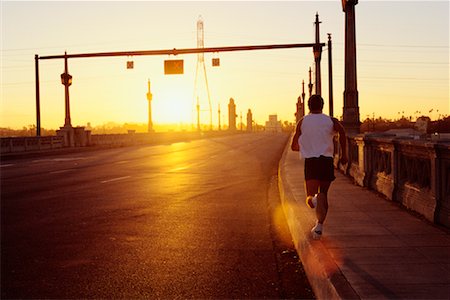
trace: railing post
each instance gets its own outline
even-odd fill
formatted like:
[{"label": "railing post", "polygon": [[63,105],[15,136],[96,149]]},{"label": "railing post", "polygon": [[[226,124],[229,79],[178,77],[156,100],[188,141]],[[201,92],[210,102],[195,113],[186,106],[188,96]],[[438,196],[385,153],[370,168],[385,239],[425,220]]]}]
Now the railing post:
[{"label": "railing post", "polygon": [[431,185],[434,192],[436,203],[436,205],[434,215],[434,223],[438,223],[440,218],[440,213],[442,201],[441,196],[440,189],[441,191],[439,179],[440,179],[439,173],[440,171],[440,154],[437,148],[437,144],[433,145],[434,154],[432,159],[431,160],[431,164],[432,180]]}]

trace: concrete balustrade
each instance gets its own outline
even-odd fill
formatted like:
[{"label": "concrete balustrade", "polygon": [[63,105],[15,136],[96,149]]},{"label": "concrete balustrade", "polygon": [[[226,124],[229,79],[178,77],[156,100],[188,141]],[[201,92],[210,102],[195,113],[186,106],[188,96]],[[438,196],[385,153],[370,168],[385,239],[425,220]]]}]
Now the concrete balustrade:
[{"label": "concrete balustrade", "polygon": [[382,194],[388,199],[399,203],[411,210],[419,213],[430,221],[450,227],[450,141],[438,141],[398,138],[394,135],[383,135],[367,134],[348,137],[349,163],[345,168],[340,167],[342,171],[353,178],[356,184],[372,189]]},{"label": "concrete balustrade", "polygon": [[204,138],[217,137],[233,134],[241,134],[241,131],[235,131],[231,132],[226,130],[220,131],[190,132],[176,132],[154,133],[137,133],[131,130],[126,134],[109,134],[91,135],[90,131],[84,129],[84,127],[75,127],[68,130],[62,127],[57,136],[35,137],[15,137],[1,138],[1,154],[47,150],[47,149],[70,148],[104,146],[117,147],[139,145],[167,144]]},{"label": "concrete balustrade", "polygon": [[47,136],[45,137],[17,137],[1,138],[1,153],[23,152],[26,151],[38,151],[42,150],[63,148],[63,138],[59,136]]}]

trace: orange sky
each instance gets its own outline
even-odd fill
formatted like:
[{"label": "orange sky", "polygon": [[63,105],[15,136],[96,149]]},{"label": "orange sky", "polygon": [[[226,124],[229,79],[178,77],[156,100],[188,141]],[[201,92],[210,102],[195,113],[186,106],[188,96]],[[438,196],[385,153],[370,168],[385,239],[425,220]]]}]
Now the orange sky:
[{"label": "orange sky", "polygon": [[[325,43],[328,32],[332,33],[335,115],[342,116],[344,15],[339,1],[235,2],[154,2],[150,1],[132,2],[28,2],[2,1],[1,86],[0,127],[18,128],[36,123],[35,111],[34,54],[42,56],[53,54],[142,50],[148,50],[196,47],[196,23],[200,14],[204,19],[205,47],[295,43],[309,43],[314,41],[314,16],[319,11],[321,22],[321,41]],[[427,114],[434,119],[449,114],[449,3],[445,1],[361,1],[356,7],[357,28],[358,88],[361,120],[373,115],[389,118]],[[109,122],[147,122],[147,79],[152,81],[154,124],[195,122],[194,84],[197,55],[178,55],[184,61],[185,75],[164,76],[163,61],[172,57],[161,56],[143,57],[88,58],[69,60],[69,72],[74,78],[70,89],[72,125],[86,125],[88,121],[94,126]],[[264,124],[270,114],[277,114],[280,120],[294,121],[295,103],[301,92],[301,80],[308,80],[308,68],[313,65],[312,49],[290,49],[281,50],[204,54],[213,111],[213,125],[217,126],[219,104],[222,112],[222,125],[227,117],[227,105],[230,97],[235,98],[238,113],[245,115],[248,109],[252,109],[256,123]],[[41,99],[41,127],[56,128],[64,124],[64,90],[59,77],[64,67],[62,60],[40,61]],[[322,58],[323,93],[326,103],[328,99],[327,53],[326,48]],[[202,124],[209,124],[209,107],[202,88],[200,95],[201,119]],[[212,67],[211,58],[220,58],[221,67]],[[127,60],[134,60],[134,69],[126,70]]]}]

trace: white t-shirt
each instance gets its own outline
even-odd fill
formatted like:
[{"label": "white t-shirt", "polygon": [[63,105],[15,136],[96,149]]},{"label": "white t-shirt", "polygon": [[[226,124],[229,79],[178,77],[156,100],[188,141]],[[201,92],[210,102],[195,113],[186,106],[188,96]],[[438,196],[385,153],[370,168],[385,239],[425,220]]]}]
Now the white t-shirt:
[{"label": "white t-shirt", "polygon": [[324,114],[314,114],[310,113],[303,118],[301,126],[301,134],[298,141],[300,146],[300,153],[301,157],[306,158],[325,156],[328,157],[333,157],[334,149],[333,137],[335,133],[334,130],[334,124],[331,118]]}]

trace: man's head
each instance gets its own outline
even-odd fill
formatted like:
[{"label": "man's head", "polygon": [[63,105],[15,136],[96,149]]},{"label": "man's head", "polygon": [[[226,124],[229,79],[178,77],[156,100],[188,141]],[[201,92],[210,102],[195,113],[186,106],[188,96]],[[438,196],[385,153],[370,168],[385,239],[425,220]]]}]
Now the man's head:
[{"label": "man's head", "polygon": [[309,98],[308,102],[308,106],[311,112],[312,111],[317,112],[322,111],[324,103],[323,98],[319,95],[313,95]]}]

